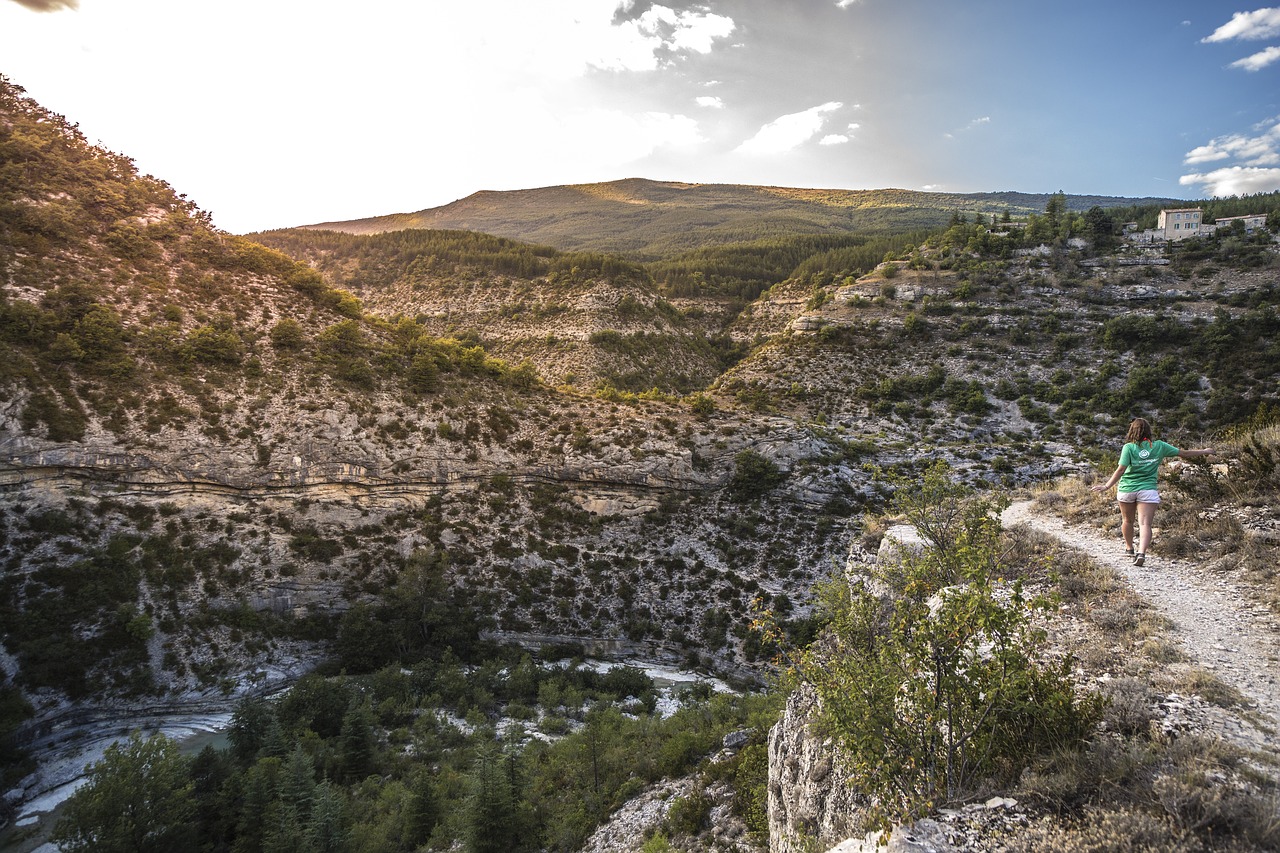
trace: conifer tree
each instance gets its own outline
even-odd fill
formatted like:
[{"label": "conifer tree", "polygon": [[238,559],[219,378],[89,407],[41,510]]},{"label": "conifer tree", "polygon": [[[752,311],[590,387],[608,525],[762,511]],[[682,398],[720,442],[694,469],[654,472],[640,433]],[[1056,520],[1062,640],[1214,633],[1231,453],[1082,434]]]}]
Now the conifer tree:
[{"label": "conifer tree", "polygon": [[297,744],[287,757],[282,773],[280,795],[282,802],[295,810],[300,820],[304,821],[309,817],[316,787],[314,761],[301,744]]},{"label": "conifer tree", "polygon": [[466,806],[466,836],[468,853],[510,853],[515,847],[515,811],[513,807],[513,794],[501,754],[495,746],[490,745],[482,748],[477,756],[470,781],[471,790]]},{"label": "conifer tree", "polygon": [[275,714],[265,700],[247,697],[238,703],[234,711],[228,733],[232,753],[242,765],[249,765],[256,759],[266,737],[268,728]]},{"label": "conifer tree", "polygon": [[405,815],[406,834],[409,841],[419,845],[426,843],[440,820],[440,805],[434,778],[428,770],[422,769],[411,780]]},{"label": "conifer tree", "polygon": [[54,830],[53,841],[61,850],[76,853],[165,853],[169,851],[195,849],[195,802],[186,759],[179,753],[176,743],[161,734],[145,740],[135,732],[126,743],[109,745],[102,760],[90,766],[87,783],[68,800],[63,818]]},{"label": "conifer tree", "polygon": [[373,712],[367,699],[353,697],[351,705],[343,719],[342,727],[339,737],[339,758],[344,780],[358,781],[371,773],[374,768],[377,745],[377,738],[375,733]]},{"label": "conifer tree", "polygon": [[261,848],[269,832],[276,826],[282,764],[279,758],[265,757],[254,764],[244,776],[243,793],[236,830],[236,840],[233,849],[237,853],[248,853]]},{"label": "conifer tree", "polygon": [[346,848],[350,834],[347,825],[346,807],[341,793],[327,780],[316,786],[311,815],[307,829],[307,837],[312,853],[338,853]]},{"label": "conifer tree", "polygon": [[309,853],[313,848],[305,825],[296,808],[288,802],[281,801],[273,811],[273,825],[267,829],[262,844],[262,853]]}]

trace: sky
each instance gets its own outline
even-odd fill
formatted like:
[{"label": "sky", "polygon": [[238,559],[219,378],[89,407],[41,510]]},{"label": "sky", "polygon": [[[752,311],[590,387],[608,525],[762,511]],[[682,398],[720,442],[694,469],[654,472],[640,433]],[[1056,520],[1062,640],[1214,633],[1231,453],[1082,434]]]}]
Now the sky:
[{"label": "sky", "polygon": [[857,189],[898,188],[955,192],[1015,191],[1190,198],[1280,190],[1280,9],[1219,0],[787,0],[346,0],[0,0],[0,72],[48,108],[76,122],[89,140],[133,158],[142,172],[161,177],[213,215],[215,225],[235,233],[431,208],[475,193],[637,177],[675,181]]}]

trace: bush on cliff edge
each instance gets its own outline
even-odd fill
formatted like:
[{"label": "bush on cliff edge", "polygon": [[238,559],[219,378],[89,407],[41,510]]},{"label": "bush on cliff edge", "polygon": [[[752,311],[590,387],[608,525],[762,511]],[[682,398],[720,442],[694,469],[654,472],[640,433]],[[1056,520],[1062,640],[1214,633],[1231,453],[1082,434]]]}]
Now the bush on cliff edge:
[{"label": "bush on cliff edge", "polygon": [[1048,600],[1025,595],[1020,581],[1004,582],[997,501],[973,496],[941,462],[928,470],[920,482],[897,482],[894,509],[915,526],[928,544],[919,554],[904,554],[899,565],[877,566],[874,579],[837,579],[821,591],[830,622],[824,634],[800,657],[797,670],[821,695],[825,720],[851,758],[854,783],[871,800],[871,824],[886,827],[927,814],[932,809],[980,791],[984,783],[1011,781],[1037,753],[1082,741],[1096,724],[1102,703],[1094,696],[1078,697],[1070,679],[1072,658],[1043,659],[1043,633],[1031,624],[1034,611],[1052,606]]}]

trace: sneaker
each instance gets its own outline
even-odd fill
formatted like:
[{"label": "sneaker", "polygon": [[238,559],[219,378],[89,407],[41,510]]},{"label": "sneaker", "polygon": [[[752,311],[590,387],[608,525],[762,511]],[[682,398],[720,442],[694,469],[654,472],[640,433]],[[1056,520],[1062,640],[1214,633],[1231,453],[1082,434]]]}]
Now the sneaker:
[{"label": "sneaker", "polygon": [[1125,556],[1132,559],[1135,555],[1133,548],[1128,548],[1125,552]]},{"label": "sneaker", "polygon": [[1145,557],[1145,553],[1138,553],[1134,558],[1133,565],[1140,567],[1144,565]]}]

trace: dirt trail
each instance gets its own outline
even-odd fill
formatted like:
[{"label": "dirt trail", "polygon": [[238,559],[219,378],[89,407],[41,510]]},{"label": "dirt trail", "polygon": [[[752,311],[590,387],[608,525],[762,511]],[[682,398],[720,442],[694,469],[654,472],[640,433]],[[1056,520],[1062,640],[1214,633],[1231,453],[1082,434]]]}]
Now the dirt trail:
[{"label": "dirt trail", "polygon": [[1172,637],[1178,641],[1189,658],[1250,699],[1261,725],[1241,727],[1234,733],[1253,745],[1280,751],[1280,620],[1268,609],[1254,603],[1227,578],[1207,573],[1196,563],[1149,554],[1145,566],[1136,568],[1124,555],[1118,534],[1108,538],[1087,527],[1071,525],[1058,518],[1033,515],[1030,501],[1012,504],[1001,517],[1005,526],[1023,525],[1057,538],[1102,565],[1114,568],[1134,589],[1173,623]]}]

